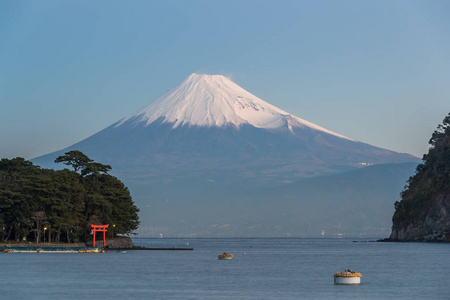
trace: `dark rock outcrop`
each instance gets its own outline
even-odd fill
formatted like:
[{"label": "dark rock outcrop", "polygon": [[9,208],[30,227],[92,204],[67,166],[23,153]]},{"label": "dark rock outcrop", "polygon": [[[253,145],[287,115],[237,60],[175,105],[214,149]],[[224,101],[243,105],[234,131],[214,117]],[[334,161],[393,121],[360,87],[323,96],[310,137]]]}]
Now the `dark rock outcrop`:
[{"label": "dark rock outcrop", "polygon": [[[131,249],[135,247],[130,237],[123,237],[114,239],[108,240],[106,240],[106,249]],[[102,245],[103,241],[101,240],[96,240],[96,245]]]},{"label": "dark rock outcrop", "polygon": [[419,217],[409,221],[410,222],[394,222],[391,235],[389,239],[393,241],[412,241],[435,242],[450,242],[450,193],[437,196],[429,201]]}]

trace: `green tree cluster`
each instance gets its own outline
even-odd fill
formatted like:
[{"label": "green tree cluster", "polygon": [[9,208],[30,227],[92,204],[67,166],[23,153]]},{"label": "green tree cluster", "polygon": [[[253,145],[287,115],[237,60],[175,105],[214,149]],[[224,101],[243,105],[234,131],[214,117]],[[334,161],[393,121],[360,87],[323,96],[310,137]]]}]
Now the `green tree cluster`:
[{"label": "green tree cluster", "polygon": [[408,222],[417,218],[424,209],[426,205],[429,201],[445,191],[450,191],[450,112],[444,119],[442,124],[439,125],[429,141],[430,147],[429,152],[423,156],[423,163],[419,164],[414,175],[410,177],[405,188],[401,193],[402,200],[395,202],[395,212],[393,218],[394,224],[404,222]]},{"label": "green tree cluster", "polygon": [[119,234],[129,234],[136,230],[139,224],[138,214],[139,210],[135,205],[127,187],[117,178],[108,174],[111,169],[110,165],[105,165],[95,162],[79,151],[71,151],[57,158],[54,162],[60,162],[73,167],[74,171],[66,169],[62,170],[43,169],[22,158],[6,159],[0,159],[0,236],[2,241],[11,240],[34,239],[37,243],[43,240],[59,242],[73,242],[90,240],[90,224],[110,224],[108,230],[110,237]]}]

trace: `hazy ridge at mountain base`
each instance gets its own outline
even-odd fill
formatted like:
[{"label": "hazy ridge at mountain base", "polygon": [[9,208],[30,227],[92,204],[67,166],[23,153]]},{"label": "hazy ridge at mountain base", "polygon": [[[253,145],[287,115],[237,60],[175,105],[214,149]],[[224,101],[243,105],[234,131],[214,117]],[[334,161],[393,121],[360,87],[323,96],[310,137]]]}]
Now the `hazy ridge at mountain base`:
[{"label": "hazy ridge at mountain base", "polygon": [[399,194],[409,176],[414,173],[416,163],[396,164],[378,165],[334,175],[309,178],[275,188],[262,188],[236,192],[215,186],[212,182],[208,189],[191,190],[184,194],[173,193],[154,198],[145,194],[145,187],[133,185],[134,199],[141,210],[142,223],[139,232],[140,236],[190,237],[194,236],[203,237],[283,237],[355,236],[365,235],[373,237],[389,237],[394,202],[400,199]]}]

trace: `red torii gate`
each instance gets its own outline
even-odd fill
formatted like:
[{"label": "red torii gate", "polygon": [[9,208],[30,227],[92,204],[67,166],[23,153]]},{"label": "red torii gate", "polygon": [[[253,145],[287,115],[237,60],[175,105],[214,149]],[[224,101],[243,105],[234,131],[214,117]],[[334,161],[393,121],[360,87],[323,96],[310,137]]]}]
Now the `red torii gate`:
[{"label": "red torii gate", "polygon": [[93,233],[93,247],[95,247],[95,243],[96,233],[98,231],[103,232],[103,246],[105,249],[106,243],[105,234],[107,230],[106,228],[110,225],[95,225],[91,224],[91,230]]}]

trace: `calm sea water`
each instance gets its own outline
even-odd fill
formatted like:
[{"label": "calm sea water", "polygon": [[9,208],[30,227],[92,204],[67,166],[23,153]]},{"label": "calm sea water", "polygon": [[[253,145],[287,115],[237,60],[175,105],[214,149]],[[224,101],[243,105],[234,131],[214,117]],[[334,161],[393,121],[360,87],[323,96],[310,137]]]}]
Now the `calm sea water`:
[{"label": "calm sea water", "polygon": [[[220,299],[450,299],[450,244],[392,243],[381,243],[361,241],[356,242],[352,239],[292,239],[133,239],[136,245],[151,247],[186,247],[188,243],[195,251],[128,251],[124,253],[84,254],[38,254],[0,253],[0,270],[1,274],[0,299]],[[333,285],[333,274],[348,268],[360,272],[363,276],[360,285],[354,286]],[[234,253],[234,259],[229,261],[219,261],[216,256],[223,252]]]}]

